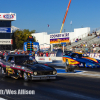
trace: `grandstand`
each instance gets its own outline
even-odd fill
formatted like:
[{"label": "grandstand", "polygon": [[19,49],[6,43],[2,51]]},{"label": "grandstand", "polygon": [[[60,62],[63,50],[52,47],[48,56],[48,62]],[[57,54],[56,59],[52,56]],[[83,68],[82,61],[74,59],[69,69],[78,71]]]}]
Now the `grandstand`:
[{"label": "grandstand", "polygon": [[[80,52],[80,50],[87,52],[86,51],[86,47],[88,51],[90,48],[91,51],[89,52],[93,52],[93,44],[98,44],[99,46],[100,42],[100,36],[98,35],[99,36],[92,34],[90,35],[92,36],[87,36],[83,38],[82,39],[75,42],[71,43],[71,45],[67,45],[66,48],[68,50],[70,50],[74,48],[76,52],[77,51]],[[94,46],[96,49],[95,53],[96,51],[97,53],[100,49],[100,47],[98,46]],[[80,45],[86,45],[84,46],[80,47],[82,46]]]}]

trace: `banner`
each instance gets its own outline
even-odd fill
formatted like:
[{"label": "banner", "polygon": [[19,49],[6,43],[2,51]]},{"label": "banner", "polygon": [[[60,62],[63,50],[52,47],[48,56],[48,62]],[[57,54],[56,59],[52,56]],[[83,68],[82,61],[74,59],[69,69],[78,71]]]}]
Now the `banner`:
[{"label": "banner", "polygon": [[0,20],[12,20],[10,21],[15,20],[16,20],[16,13],[0,13]]},{"label": "banner", "polygon": [[35,57],[35,59],[39,62],[52,62],[52,58],[50,57]]},{"label": "banner", "polygon": [[56,34],[50,34],[50,44],[51,44],[64,43],[62,42],[66,43],[64,42],[69,42],[69,33],[60,33]]},{"label": "banner", "polygon": [[11,28],[1,27],[0,28],[0,33],[12,33],[11,30]]},{"label": "banner", "polygon": [[50,44],[41,44],[40,46],[40,50],[48,50],[50,48]]},{"label": "banner", "polygon": [[11,39],[0,39],[0,44],[13,44],[13,40]]}]

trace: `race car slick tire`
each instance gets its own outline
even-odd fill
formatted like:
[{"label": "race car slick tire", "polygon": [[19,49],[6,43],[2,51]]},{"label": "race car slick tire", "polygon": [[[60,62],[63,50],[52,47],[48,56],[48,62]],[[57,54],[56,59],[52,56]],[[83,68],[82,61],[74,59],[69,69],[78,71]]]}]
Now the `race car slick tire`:
[{"label": "race car slick tire", "polygon": [[28,81],[28,77],[27,73],[24,72],[23,75],[24,81]]},{"label": "race car slick tire", "polygon": [[3,68],[1,69],[3,76],[4,74],[4,69]]},{"label": "race car slick tire", "polygon": [[86,63],[84,63],[84,68],[86,68]]},{"label": "race car slick tire", "polygon": [[65,67],[65,72],[69,72],[68,66]]},{"label": "race car slick tire", "polygon": [[69,64],[68,60],[66,58],[66,66],[70,65]]},{"label": "race car slick tire", "polygon": [[5,77],[7,76],[4,74],[4,68],[1,68],[1,72],[4,78]]}]

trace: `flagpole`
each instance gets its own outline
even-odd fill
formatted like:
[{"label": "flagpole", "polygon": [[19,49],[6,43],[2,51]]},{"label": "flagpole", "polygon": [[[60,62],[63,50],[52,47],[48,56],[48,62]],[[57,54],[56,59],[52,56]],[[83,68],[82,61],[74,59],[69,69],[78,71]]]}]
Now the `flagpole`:
[{"label": "flagpole", "polygon": [[72,23],[71,25],[71,33],[72,31]]},{"label": "flagpole", "polygon": [[47,32],[48,34],[48,30],[50,26],[51,25],[47,24]]},{"label": "flagpole", "polygon": [[72,31],[72,21],[70,22],[71,26],[71,33]]}]

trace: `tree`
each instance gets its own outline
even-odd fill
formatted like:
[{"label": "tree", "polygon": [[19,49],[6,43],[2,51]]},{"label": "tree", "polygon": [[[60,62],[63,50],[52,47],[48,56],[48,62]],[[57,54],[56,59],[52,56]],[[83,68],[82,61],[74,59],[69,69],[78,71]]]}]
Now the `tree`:
[{"label": "tree", "polygon": [[31,30],[31,33],[35,33],[36,30]]},{"label": "tree", "polygon": [[[23,49],[23,46],[24,42],[28,41],[27,40],[28,36],[33,36],[31,34],[33,33],[33,29],[31,32],[27,29],[23,29],[25,30],[17,30],[14,32],[14,36],[15,40],[14,38],[15,41],[14,41],[17,49]],[[33,42],[37,41],[36,40],[35,37]],[[35,30],[34,31],[35,33]]]}]

